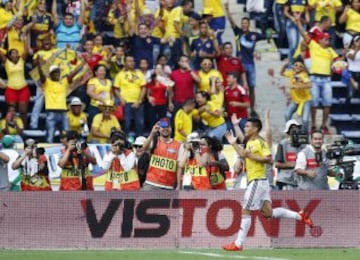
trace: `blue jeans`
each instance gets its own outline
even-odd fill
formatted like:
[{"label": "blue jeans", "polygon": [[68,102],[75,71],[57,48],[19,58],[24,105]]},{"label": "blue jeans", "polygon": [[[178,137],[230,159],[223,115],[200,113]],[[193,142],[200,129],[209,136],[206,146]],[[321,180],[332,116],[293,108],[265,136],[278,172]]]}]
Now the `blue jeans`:
[{"label": "blue jeans", "polygon": [[226,123],[223,124],[214,128],[208,128],[207,133],[210,137],[215,137],[221,141],[222,141],[223,138],[225,133],[226,133],[227,129]]},{"label": "blue jeans", "polygon": [[47,142],[49,143],[53,143],[54,135],[58,125],[59,127],[60,125],[59,129],[60,131],[65,130],[65,131],[69,130],[69,124],[68,119],[66,115],[66,112],[47,112],[46,124],[47,130]]},{"label": "blue jeans", "polygon": [[274,2],[273,10],[274,16],[274,20],[275,28],[278,34],[277,42],[279,48],[284,48],[285,43],[286,27],[286,18],[284,14],[284,4],[277,4],[275,0]]},{"label": "blue jeans", "polygon": [[[304,105],[302,113],[302,130],[306,132],[310,131],[309,130],[309,124],[311,108],[311,101],[309,101],[304,104]],[[287,121],[291,119],[293,115],[296,111],[298,107],[298,104],[291,102],[287,108],[285,115],[285,121]]]},{"label": "blue jeans", "polygon": [[153,45],[153,59],[154,63],[152,64],[157,64],[157,60],[160,54],[161,54],[165,55],[168,59],[168,61],[171,56],[171,52],[170,47],[166,44],[157,44],[157,43]]},{"label": "blue jeans", "polygon": [[131,127],[132,122],[134,119],[135,126],[136,136],[142,136],[144,133],[144,105],[140,105],[139,108],[134,108],[132,107],[133,103],[127,103],[124,108],[124,113],[125,117],[124,122],[124,130],[126,134],[129,134]]},{"label": "blue jeans", "polygon": [[322,106],[326,107],[330,107],[332,103],[332,91],[331,78],[329,77],[324,77],[312,76],[310,77],[312,84],[311,93],[313,98],[312,103],[312,107],[318,107],[321,99],[321,102]]},{"label": "blue jeans", "polygon": [[39,117],[44,105],[44,97],[43,92],[41,88],[37,87],[36,92],[33,109],[31,114],[30,123],[30,127],[33,129],[37,129],[38,127]]},{"label": "blue jeans", "polygon": [[256,73],[255,64],[249,64],[243,63],[243,66],[246,72],[247,82],[249,87],[254,88],[256,84]]},{"label": "blue jeans", "polygon": [[286,32],[289,46],[289,50],[288,54],[289,64],[293,63],[294,57],[293,57],[298,46],[300,39],[300,34],[296,24],[289,20],[287,20],[286,25]]}]

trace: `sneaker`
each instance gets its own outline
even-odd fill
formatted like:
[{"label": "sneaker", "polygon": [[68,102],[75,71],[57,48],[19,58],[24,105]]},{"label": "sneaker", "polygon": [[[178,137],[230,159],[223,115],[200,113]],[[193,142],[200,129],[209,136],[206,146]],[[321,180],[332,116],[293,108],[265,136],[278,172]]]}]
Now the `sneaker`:
[{"label": "sneaker", "polygon": [[254,110],[250,112],[250,117],[255,118],[260,118],[258,114],[255,110]]},{"label": "sneaker", "polygon": [[322,131],[324,135],[329,135],[330,134],[329,130],[327,126],[323,126],[321,129],[321,131]]},{"label": "sneaker", "polygon": [[223,249],[226,251],[241,251],[244,249],[240,246],[239,248],[235,243],[236,242],[233,242],[229,244],[223,246]]},{"label": "sneaker", "polygon": [[301,217],[301,221],[307,225],[311,228],[313,227],[313,222],[311,218],[310,218],[306,212],[302,211],[300,211],[299,214]]}]

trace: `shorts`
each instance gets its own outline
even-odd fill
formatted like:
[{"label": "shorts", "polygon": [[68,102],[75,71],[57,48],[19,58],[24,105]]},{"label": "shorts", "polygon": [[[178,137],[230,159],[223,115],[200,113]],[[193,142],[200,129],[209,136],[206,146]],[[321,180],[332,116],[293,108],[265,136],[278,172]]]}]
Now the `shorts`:
[{"label": "shorts", "polygon": [[271,204],[270,191],[270,186],[268,181],[265,177],[264,179],[256,179],[250,182],[247,187],[244,198],[243,204],[243,208],[252,211],[261,209],[265,201],[269,201]]},{"label": "shorts", "polygon": [[321,102],[322,106],[326,107],[330,107],[332,103],[332,92],[331,77],[326,77],[312,76],[310,77],[312,84],[311,93],[313,98],[312,103],[312,107],[318,107],[321,99]]},{"label": "shorts", "polygon": [[5,95],[5,102],[8,103],[19,103],[24,102],[22,103],[29,102],[30,98],[30,91],[28,86],[26,86],[21,89],[18,90],[12,89],[8,87],[5,90],[4,97]]},{"label": "shorts", "polygon": [[220,16],[222,17],[218,17],[214,18],[211,20],[209,25],[212,30],[214,31],[221,30],[225,30],[226,23],[226,19],[225,16]]},{"label": "shorts", "polygon": [[243,64],[243,66],[246,72],[247,81],[249,88],[254,88],[256,84],[256,73],[255,64]]}]

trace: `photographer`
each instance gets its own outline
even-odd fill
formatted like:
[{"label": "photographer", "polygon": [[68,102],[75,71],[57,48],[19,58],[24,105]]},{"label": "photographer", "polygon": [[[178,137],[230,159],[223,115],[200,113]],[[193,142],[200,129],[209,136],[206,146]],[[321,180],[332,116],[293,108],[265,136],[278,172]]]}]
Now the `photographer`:
[{"label": "photographer", "polygon": [[62,168],[61,175],[60,190],[63,191],[89,190],[93,190],[93,178],[90,174],[89,169],[89,163],[96,164],[96,159],[91,153],[85,142],[79,141],[79,137],[77,132],[73,131],[68,131],[66,135],[66,142],[65,146],[61,151],[62,155],[58,163],[58,167]]},{"label": "photographer", "polygon": [[292,119],[288,121],[287,120],[284,132],[288,135],[285,139],[281,140],[278,146],[277,151],[275,158],[275,166],[278,170],[276,185],[279,190],[291,190],[296,189],[297,185],[296,174],[294,169],[297,155],[303,147],[300,143],[299,145],[294,138],[294,134],[299,131],[301,126],[295,119]]},{"label": "photographer", "polygon": [[186,190],[211,190],[210,176],[206,168],[208,154],[201,154],[200,149],[200,139],[198,133],[194,132],[187,136],[187,141],[184,147],[186,149],[181,156],[179,163],[179,167],[184,169],[184,174],[182,180],[182,188]]},{"label": "photographer", "polygon": [[51,191],[51,185],[48,176],[49,172],[47,164],[47,159],[45,153],[45,149],[37,147],[35,140],[31,139],[27,139],[24,144],[24,154],[20,156],[14,161],[12,165],[12,169],[15,170],[20,168],[21,176],[21,191]]},{"label": "photographer", "polygon": [[324,149],[322,149],[324,135],[320,130],[315,130],[311,135],[310,144],[300,151],[298,154],[296,161],[295,169],[298,176],[298,189],[303,190],[329,190],[328,180],[327,176],[337,176],[333,171],[329,169],[329,161],[326,156],[326,153]]},{"label": "photographer", "polygon": [[123,190],[127,191],[132,190],[140,190],[140,184],[139,177],[135,169],[135,155],[132,151],[127,144],[127,139],[125,133],[118,131],[114,131],[111,136],[111,151],[105,155],[103,163],[103,169],[107,171],[107,175],[105,185],[105,191]]}]

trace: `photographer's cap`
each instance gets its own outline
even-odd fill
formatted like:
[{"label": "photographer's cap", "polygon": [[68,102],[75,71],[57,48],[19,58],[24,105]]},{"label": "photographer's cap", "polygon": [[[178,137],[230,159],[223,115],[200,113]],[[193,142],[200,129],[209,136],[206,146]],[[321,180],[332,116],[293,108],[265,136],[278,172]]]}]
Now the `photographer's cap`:
[{"label": "photographer's cap", "polygon": [[16,141],[15,137],[11,135],[7,135],[3,136],[3,137],[1,141],[3,148],[11,148],[14,144]]},{"label": "photographer's cap", "polygon": [[301,126],[301,125],[297,120],[293,119],[289,120],[286,122],[284,133],[288,133],[292,125]]},{"label": "photographer's cap", "polygon": [[143,136],[138,136],[137,138],[136,136],[135,143],[134,141],[133,145],[142,146],[143,146],[144,142],[145,144],[146,138]]},{"label": "photographer's cap", "polygon": [[198,133],[197,132],[193,132],[187,136],[187,142],[200,142],[200,138]]},{"label": "photographer's cap", "polygon": [[162,128],[166,128],[171,126],[171,122],[169,118],[165,117],[163,119],[162,117],[159,121],[159,126]]}]

